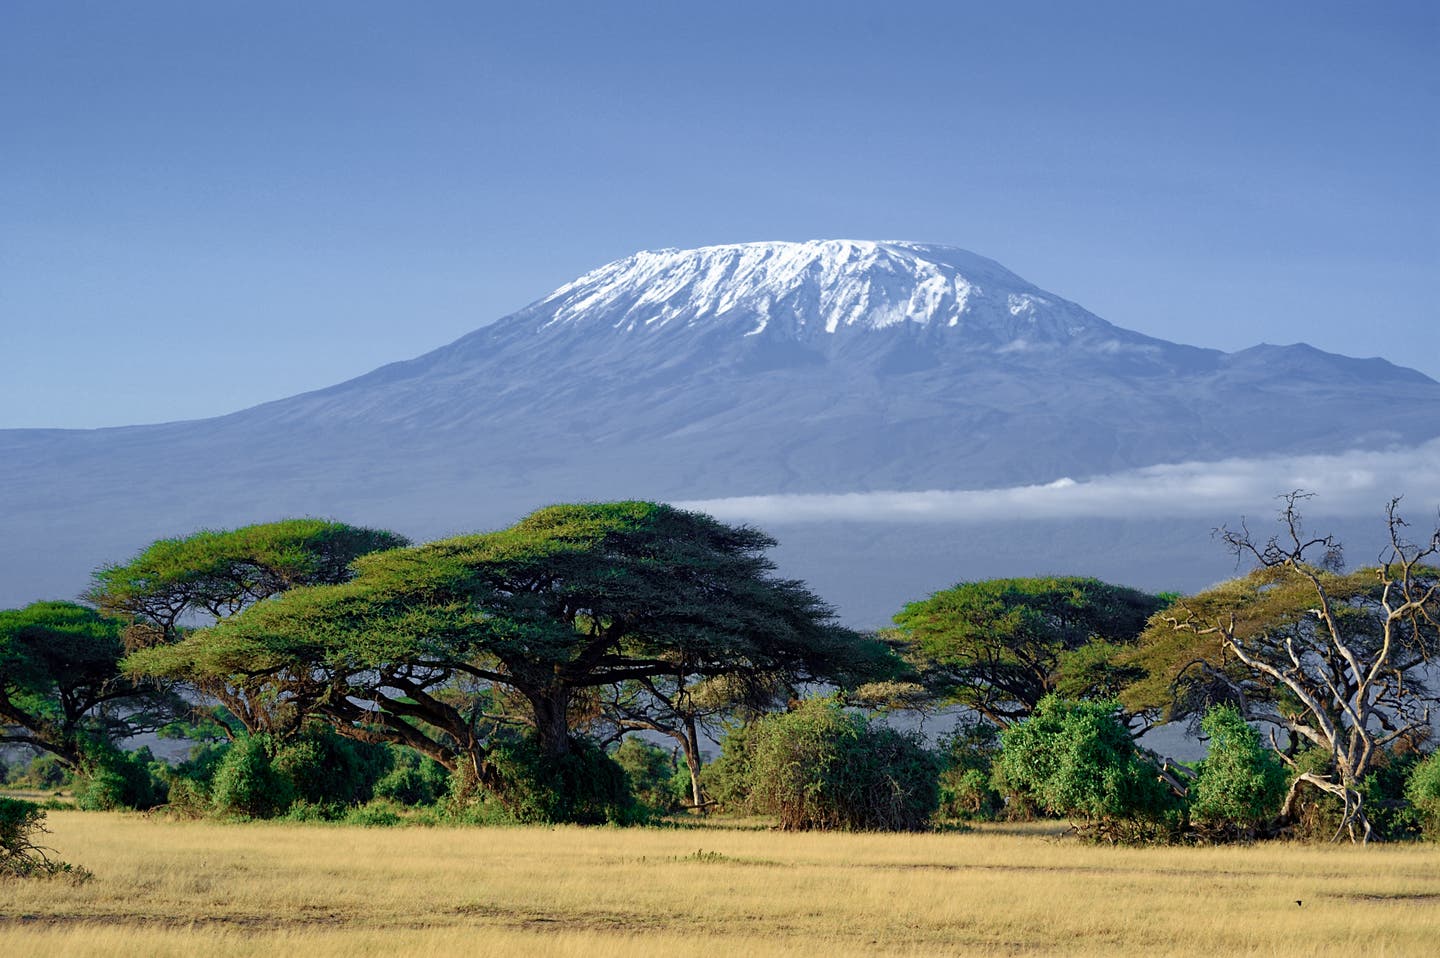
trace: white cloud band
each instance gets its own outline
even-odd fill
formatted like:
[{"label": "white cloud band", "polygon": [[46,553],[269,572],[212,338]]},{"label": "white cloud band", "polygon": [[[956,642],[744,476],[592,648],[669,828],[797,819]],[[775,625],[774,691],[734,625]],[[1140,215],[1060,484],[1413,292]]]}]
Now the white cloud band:
[{"label": "white cloud band", "polygon": [[823,521],[950,522],[1091,518],[1225,517],[1273,513],[1277,494],[1300,488],[1316,495],[1312,513],[1334,516],[1379,516],[1390,497],[1405,496],[1406,511],[1419,522],[1440,504],[1440,438],[1416,446],[1382,451],[1350,451],[1338,454],[1163,464],[1079,481],[1065,478],[1041,485],[975,490],[884,491],[838,494],[776,494],[678,502],[678,506],[708,513],[722,519],[775,525]]}]

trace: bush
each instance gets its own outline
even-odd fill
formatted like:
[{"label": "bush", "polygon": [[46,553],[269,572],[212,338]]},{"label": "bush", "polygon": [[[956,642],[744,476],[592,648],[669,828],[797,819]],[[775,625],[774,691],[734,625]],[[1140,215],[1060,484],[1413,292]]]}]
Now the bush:
[{"label": "bush", "polygon": [[1412,768],[1405,786],[1404,795],[1413,810],[1424,838],[1431,841],[1440,841],[1440,751],[1434,751]]},{"label": "bush", "polygon": [[217,766],[211,790],[212,807],[218,812],[253,818],[270,818],[282,813],[292,804],[296,797],[293,783],[273,768],[271,738],[264,734],[241,737],[232,743]]},{"label": "bush", "polygon": [[639,802],[653,811],[662,813],[676,810],[683,804],[689,793],[677,791],[677,783],[688,789],[689,777],[687,768],[682,778],[681,768],[673,753],[634,736],[623,739],[611,756],[625,773],[629,789]]},{"label": "bush", "polygon": [[703,792],[721,810],[730,812],[745,811],[749,805],[752,755],[758,738],[752,733],[753,726],[748,724],[727,725],[719,757],[701,768],[701,781]]},{"label": "bush", "polygon": [[360,806],[348,809],[341,820],[346,824],[367,827],[389,827],[401,824],[404,820],[403,815],[404,807],[390,800],[380,799]]},{"label": "bush", "polygon": [[1249,833],[1277,816],[1288,787],[1288,773],[1273,751],[1263,746],[1257,731],[1247,724],[1237,709],[1229,704],[1211,708],[1201,720],[1201,728],[1210,739],[1207,757],[1196,766],[1197,778],[1189,793],[1191,820],[1221,829]]},{"label": "bush", "polygon": [[295,797],[316,804],[362,805],[372,799],[377,782],[390,769],[393,759],[390,750],[383,745],[360,742],[343,737],[326,726],[311,726],[295,739],[284,742],[274,752],[271,765],[277,775],[288,781]]},{"label": "bush", "polygon": [[1143,841],[1170,837],[1179,823],[1179,803],[1170,791],[1158,780],[1153,767],[1142,759],[1127,730],[1116,717],[1118,709],[1114,702],[1067,701],[1050,695],[1040,701],[1028,719],[1001,732],[1002,751],[995,764],[996,783],[1015,791],[1050,813],[1080,820],[1086,833],[1113,841]]},{"label": "bush", "polygon": [[963,719],[951,734],[942,738],[940,743],[943,767],[939,779],[939,813],[941,817],[965,820],[994,820],[1004,808],[1002,799],[991,783],[993,764],[999,752],[999,732],[995,725],[981,718]]},{"label": "bush", "polygon": [[[1387,841],[1416,839],[1425,833],[1424,812],[1411,796],[1408,787],[1423,763],[1414,751],[1391,752],[1380,756],[1369,773],[1356,787],[1362,802],[1362,809],[1371,827],[1370,839]],[[1343,805],[1338,797],[1308,785],[1302,785],[1296,804],[1296,816],[1291,828],[1294,838],[1311,841],[1332,841],[1340,831],[1344,817]],[[1311,747],[1298,753],[1287,785],[1305,771],[1324,776],[1335,774],[1334,762],[1328,751]]]},{"label": "bush", "polygon": [[525,823],[631,824],[645,820],[644,810],[637,807],[624,771],[614,760],[592,742],[581,738],[572,738],[570,752],[557,758],[541,753],[532,734],[495,743],[489,759],[504,784],[490,799],[498,802],[515,821]]},{"label": "bush", "polygon": [[109,743],[95,743],[86,747],[81,767],[74,779],[76,805],[85,810],[149,809],[165,803],[168,787],[157,773],[155,760],[147,747],[127,754]]},{"label": "bush", "polygon": [[77,883],[89,880],[92,876],[87,870],[50,858],[47,849],[35,843],[37,836],[45,832],[44,823],[45,813],[39,806],[22,800],[0,797],[0,879],[66,877]]},{"label": "bush", "polygon": [[48,752],[42,752],[31,759],[24,765],[17,763],[9,767],[5,782],[9,785],[43,790],[58,789],[71,783],[73,779],[73,770],[53,754]]},{"label": "bush", "polygon": [[836,697],[803,701],[793,712],[761,718],[750,727],[741,743],[747,753],[744,763],[749,808],[757,813],[775,815],[784,829],[917,830],[927,827],[937,805],[939,762],[918,736],[875,724],[862,715],[845,710]]},{"label": "bush", "polygon": [[450,776],[447,769],[434,760],[406,747],[392,745],[390,749],[391,761],[390,770],[374,784],[373,793],[375,797],[388,799],[409,806],[432,805],[447,794]]}]

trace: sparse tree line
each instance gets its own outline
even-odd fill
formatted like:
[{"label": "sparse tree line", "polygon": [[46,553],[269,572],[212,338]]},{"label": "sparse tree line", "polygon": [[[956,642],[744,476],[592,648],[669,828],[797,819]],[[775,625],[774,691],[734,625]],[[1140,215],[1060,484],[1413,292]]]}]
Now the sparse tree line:
[{"label": "sparse tree line", "polygon": [[[906,606],[879,635],[848,630],[803,583],[774,575],[766,534],[663,505],[633,501],[542,508],[508,529],[413,545],[397,534],[315,519],[291,520],[157,541],[128,562],[98,569],[83,602],[42,602],[0,613],[0,743],[26,746],[35,758],[0,771],[11,784],[72,788],[82,808],[168,808],[178,814],[307,820],[636,823],[684,809],[772,815],[783,828],[919,830],[945,821],[1055,816],[1110,841],[1221,841],[1283,836],[1368,840],[1440,837],[1440,753],[1433,751],[1426,668],[1440,643],[1440,528],[1414,543],[1392,502],[1389,550],[1375,566],[1346,572],[1333,539],[1305,535],[1295,494],[1286,497],[1278,537],[1258,540],[1244,527],[1221,535],[1255,570],[1194,596],[1154,595],[1081,577],[969,581]],[[1207,758],[1190,766],[1145,749],[1143,733],[1169,721],[1188,721],[1208,742]],[[188,759],[172,766],[121,745],[141,734],[177,735],[196,742]],[[965,716],[936,746],[910,726],[958,710]],[[718,738],[722,750],[708,763],[702,746]]]}]

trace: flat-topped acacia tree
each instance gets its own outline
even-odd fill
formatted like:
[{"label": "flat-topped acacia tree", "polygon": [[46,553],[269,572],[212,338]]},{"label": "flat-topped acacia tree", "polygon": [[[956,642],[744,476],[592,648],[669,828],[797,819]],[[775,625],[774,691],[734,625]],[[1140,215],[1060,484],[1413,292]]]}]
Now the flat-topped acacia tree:
[{"label": "flat-topped acacia tree", "polygon": [[758,530],[727,525],[705,515],[645,501],[545,507],[503,531],[457,537],[359,559],[356,578],[344,584],[296,589],[192,635],[176,645],[151,648],[130,657],[130,667],[153,675],[207,675],[213,681],[263,683],[274,697],[301,699],[351,737],[406,744],[500,792],[505,788],[490,760],[486,697],[454,695],[462,682],[523,698],[541,756],[557,760],[571,751],[571,708],[589,692],[619,683],[668,676],[687,681],[751,672],[781,675],[794,682],[822,680],[888,662],[887,653],[872,640],[836,624],[832,610],[798,581],[774,577],[766,552],[775,541]]},{"label": "flat-topped acacia tree", "polygon": [[[157,540],[129,561],[98,568],[86,597],[104,613],[125,621],[124,646],[131,651],[180,642],[193,625],[219,622],[254,604],[301,586],[344,582],[353,575],[350,565],[358,556],[409,545],[408,539],[396,534],[313,517],[250,525],[230,530],[203,530],[187,536]],[[226,683],[221,676],[198,674],[172,674],[220,702],[250,732],[273,730],[277,723],[290,727],[300,716],[292,709],[277,709],[247,683]]]},{"label": "flat-topped acacia tree", "polygon": [[1109,651],[1113,645],[1131,643],[1145,627],[1148,618],[1166,603],[1161,597],[1087,577],[1056,576],[963,582],[905,606],[895,617],[894,637],[907,645],[927,684],[956,704],[971,708],[1001,728],[1025,719],[1044,696],[1058,692],[1077,697],[1109,697],[1111,680],[1093,665],[1078,660],[1075,655],[1093,646]]},{"label": "flat-topped acacia tree", "polygon": [[51,753],[74,769],[82,766],[88,748],[154,731],[181,714],[185,703],[154,683],[135,681],[119,672],[124,624],[84,606],[70,602],[48,601],[0,612],[0,744],[22,744]]}]

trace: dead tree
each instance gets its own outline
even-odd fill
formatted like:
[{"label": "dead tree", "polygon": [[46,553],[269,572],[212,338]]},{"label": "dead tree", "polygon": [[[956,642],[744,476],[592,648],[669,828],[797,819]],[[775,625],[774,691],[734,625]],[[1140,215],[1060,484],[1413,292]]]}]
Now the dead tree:
[{"label": "dead tree", "polygon": [[1226,684],[1249,720],[1268,722],[1287,730],[1293,742],[1303,742],[1330,755],[1331,773],[1298,773],[1283,806],[1282,821],[1294,818],[1301,789],[1307,785],[1340,799],[1343,815],[1333,840],[1344,834],[1363,843],[1371,836],[1359,786],[1388,745],[1428,733],[1430,710],[1422,669],[1440,644],[1440,576],[1426,562],[1440,552],[1440,526],[1422,544],[1408,540],[1397,497],[1387,507],[1389,542],[1376,567],[1342,575],[1339,544],[1331,536],[1308,537],[1297,507],[1310,496],[1297,490],[1283,496],[1282,533],[1259,543],[1243,523],[1239,530],[1218,529],[1219,536],[1238,557],[1254,559],[1259,568],[1236,587],[1222,587],[1176,605],[1161,617],[1175,629],[1218,640],[1224,662],[1203,664],[1206,682]]}]

